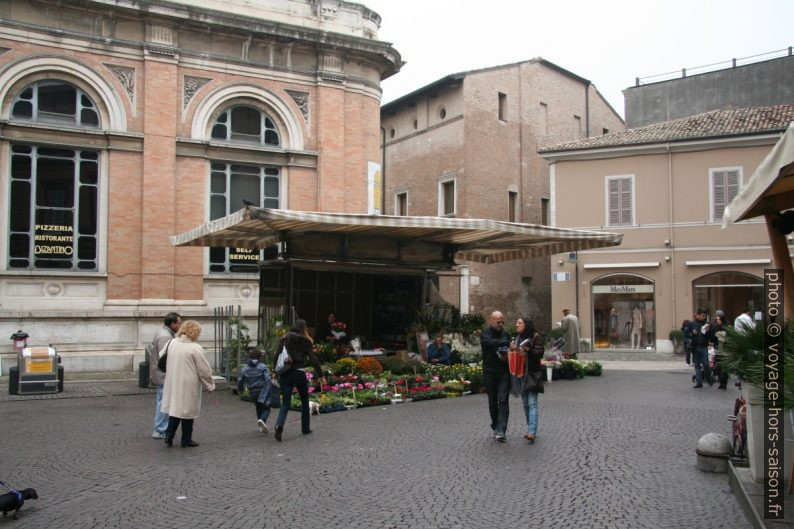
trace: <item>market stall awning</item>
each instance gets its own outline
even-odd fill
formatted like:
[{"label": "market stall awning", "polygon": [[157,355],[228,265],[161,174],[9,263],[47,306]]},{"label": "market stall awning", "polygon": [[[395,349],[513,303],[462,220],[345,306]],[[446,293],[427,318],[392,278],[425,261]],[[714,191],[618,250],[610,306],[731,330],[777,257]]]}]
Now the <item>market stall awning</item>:
[{"label": "market stall awning", "polygon": [[756,170],[748,182],[724,210],[723,221],[724,228],[738,221],[794,208],[794,121]]},{"label": "market stall awning", "polygon": [[208,222],[184,233],[171,237],[171,243],[176,246],[202,246],[262,249],[280,242],[286,242],[285,257],[298,258],[384,262],[409,265],[450,266],[457,260],[491,263],[550,255],[580,250],[620,245],[621,234],[557,228],[539,225],[504,222],[484,219],[468,219],[437,217],[415,217],[312,212],[247,207],[226,217]]}]

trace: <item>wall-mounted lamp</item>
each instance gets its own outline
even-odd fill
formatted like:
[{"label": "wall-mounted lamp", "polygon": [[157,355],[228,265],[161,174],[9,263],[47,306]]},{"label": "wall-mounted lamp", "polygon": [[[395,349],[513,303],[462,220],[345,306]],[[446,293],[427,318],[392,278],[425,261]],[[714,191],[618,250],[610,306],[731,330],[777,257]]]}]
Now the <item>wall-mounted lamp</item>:
[{"label": "wall-mounted lamp", "polygon": [[664,240],[664,244],[667,246],[671,245],[670,244],[670,240],[669,239],[665,239],[667,240]]},{"label": "wall-mounted lamp", "polygon": [[564,259],[563,261],[562,259],[558,261],[559,266],[560,265],[563,265],[564,263]]},{"label": "wall-mounted lamp", "polygon": [[670,262],[671,259],[670,256],[665,256],[665,260],[666,262]]}]

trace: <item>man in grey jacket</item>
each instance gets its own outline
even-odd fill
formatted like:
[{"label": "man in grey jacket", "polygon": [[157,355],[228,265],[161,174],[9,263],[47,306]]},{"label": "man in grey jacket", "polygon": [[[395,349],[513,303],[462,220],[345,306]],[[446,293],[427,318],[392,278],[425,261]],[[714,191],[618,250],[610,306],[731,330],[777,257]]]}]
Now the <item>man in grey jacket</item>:
[{"label": "man in grey jacket", "polygon": [[150,383],[157,387],[156,398],[156,408],[154,422],[154,430],[152,433],[152,438],[159,439],[164,439],[166,435],[169,419],[168,415],[160,411],[161,402],[163,393],[163,387],[165,379],[165,372],[161,371],[158,367],[159,352],[166,347],[169,341],[173,339],[181,324],[181,317],[178,313],[172,312],[165,316],[163,325],[156,332],[152,342],[153,347],[151,356],[148,360],[149,366]]}]

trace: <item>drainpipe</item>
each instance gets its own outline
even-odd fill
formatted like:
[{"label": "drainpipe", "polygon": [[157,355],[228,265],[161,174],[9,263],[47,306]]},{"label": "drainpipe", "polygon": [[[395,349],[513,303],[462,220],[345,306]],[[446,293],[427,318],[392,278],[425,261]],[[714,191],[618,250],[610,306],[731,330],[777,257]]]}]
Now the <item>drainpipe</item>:
[{"label": "drainpipe", "polygon": [[386,195],[386,132],[384,127],[380,127],[381,135],[381,158],[382,156],[381,165],[381,214],[385,215],[386,213],[385,209]]},{"label": "drainpipe", "polygon": [[590,138],[590,126],[589,105],[589,89],[591,84],[588,80],[585,85],[585,137]]},{"label": "drainpipe", "polygon": [[[669,229],[670,250],[671,258],[670,262],[671,266],[671,320],[674,330],[676,327],[676,292],[677,288],[676,281],[676,262],[675,255],[674,222],[674,193],[672,162],[672,153],[668,142],[666,146],[668,157],[668,182],[669,204],[669,220],[670,224]],[[655,327],[657,330],[656,338],[658,341],[658,321]]]}]

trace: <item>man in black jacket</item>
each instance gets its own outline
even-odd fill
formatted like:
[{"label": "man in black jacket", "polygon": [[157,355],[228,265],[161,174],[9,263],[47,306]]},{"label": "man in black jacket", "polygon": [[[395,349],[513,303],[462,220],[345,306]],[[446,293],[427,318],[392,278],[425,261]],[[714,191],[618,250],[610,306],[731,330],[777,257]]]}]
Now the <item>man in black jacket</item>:
[{"label": "man in black jacket", "polygon": [[481,334],[481,344],[483,360],[484,383],[488,397],[488,401],[492,433],[493,437],[500,442],[505,442],[509,410],[509,398],[510,378],[507,360],[507,353],[510,341],[509,333],[504,329],[505,319],[501,312],[496,311],[491,314],[488,327]]},{"label": "man in black jacket", "polygon": [[709,368],[708,347],[710,343],[715,343],[716,340],[713,329],[707,320],[706,310],[702,308],[698,308],[694,319],[689,326],[689,332],[692,341],[693,361],[695,365],[696,381],[694,388],[702,388],[704,378],[711,387],[714,380]]}]

